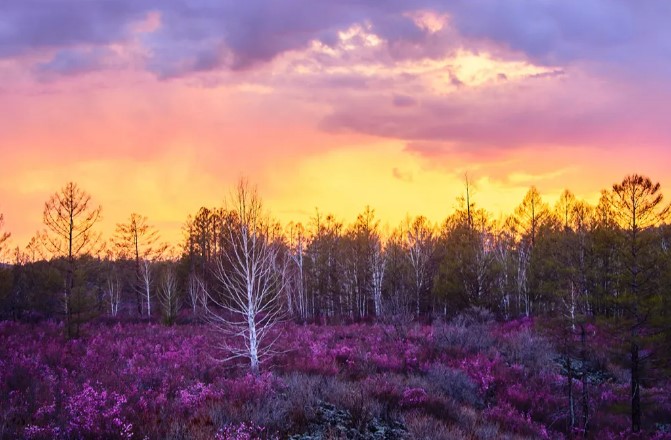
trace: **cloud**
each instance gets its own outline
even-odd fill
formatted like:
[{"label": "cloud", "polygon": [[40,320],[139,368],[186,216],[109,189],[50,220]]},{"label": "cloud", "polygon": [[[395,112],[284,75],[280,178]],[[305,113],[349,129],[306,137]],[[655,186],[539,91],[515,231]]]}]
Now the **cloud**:
[{"label": "cloud", "polygon": [[115,56],[114,52],[104,47],[99,47],[87,50],[77,49],[67,49],[56,52],[54,56],[48,61],[38,64],[35,69],[36,74],[42,78],[47,78],[55,76],[72,76],[102,69],[113,65]]},{"label": "cloud", "polygon": [[387,56],[394,60],[440,58],[461,46],[475,50],[508,51],[507,56],[521,56],[546,66],[586,63],[617,68],[629,72],[644,69],[648,75],[657,70],[667,74],[671,67],[671,3],[650,0],[632,2],[621,0],[567,0],[559,2],[531,0],[422,0],[409,4],[405,1],[351,0],[336,2],[328,0],[204,0],[197,2],[178,0],[167,2],[156,0],[4,0],[0,23],[0,57],[14,57],[45,50],[68,51],[80,46],[98,47],[129,42],[139,31],[137,25],[153,13],[160,17],[160,25],[150,30],[142,29],[141,41],[147,54],[146,68],[163,78],[219,69],[247,70],[269,62],[286,53],[305,50],[315,40],[331,48],[338,44],[340,32],[357,24],[366,27],[382,41]]},{"label": "cloud", "polygon": [[407,142],[409,151],[428,157],[445,156],[453,152],[481,152],[489,150],[507,150],[531,147],[539,149],[572,145],[593,146],[608,149],[637,145],[642,146],[666,143],[671,137],[671,129],[664,122],[664,117],[671,91],[652,86],[643,90],[639,84],[604,83],[601,79],[576,73],[570,75],[552,73],[547,75],[532,75],[499,83],[494,82],[480,87],[461,88],[445,95],[425,94],[418,105],[406,108],[400,113],[394,105],[373,94],[341,103],[321,122],[324,129],[334,132],[352,131],[385,138],[400,139]]},{"label": "cloud", "polygon": [[124,39],[129,31],[129,25],[143,18],[153,5],[149,1],[113,0],[88,1],[76,0],[4,0],[2,7],[2,15],[0,19],[0,57],[10,57],[47,49],[65,49],[80,45],[104,45]]},{"label": "cloud", "polygon": [[[337,2],[322,0],[247,1],[215,0],[161,2],[157,0],[6,0],[0,24],[0,58],[25,57],[37,79],[57,79],[105,69],[144,68],[161,79],[192,77],[191,84],[260,91],[289,108],[299,102],[314,106],[319,127],[331,133],[347,132],[399,140],[413,153],[434,157],[452,153],[576,144],[606,147],[629,144],[666,143],[671,136],[663,115],[668,114],[671,91],[665,74],[671,48],[671,31],[666,22],[671,16],[671,5],[647,0],[634,4],[623,0],[567,0],[561,3],[535,0],[422,0],[409,4],[403,1],[352,0]],[[644,80],[633,81],[621,78],[621,73],[646,75]],[[127,45],[133,46],[133,62],[122,56]]]},{"label": "cloud", "polygon": [[392,102],[395,107],[412,107],[416,105],[417,105],[417,100],[414,98],[410,96],[404,95],[394,95]]},{"label": "cloud", "polygon": [[495,0],[457,0],[448,7],[454,24],[466,39],[487,41],[523,53],[535,62],[547,65],[567,64],[578,62],[602,64],[630,71],[664,68],[667,72],[671,66],[671,29],[668,25],[671,14],[671,3],[646,0],[639,2],[631,2],[624,0],[567,0],[559,2],[530,0],[499,1]]}]

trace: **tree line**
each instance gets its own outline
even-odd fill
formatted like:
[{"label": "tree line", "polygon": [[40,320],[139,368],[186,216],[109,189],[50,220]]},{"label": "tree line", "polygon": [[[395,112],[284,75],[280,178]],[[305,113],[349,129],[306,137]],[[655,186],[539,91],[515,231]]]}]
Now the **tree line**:
[{"label": "tree line", "polygon": [[62,318],[67,337],[77,337],[82,322],[101,314],[150,318],[160,315],[166,324],[173,324],[181,313],[190,319],[205,319],[231,337],[242,337],[242,343],[228,347],[232,355],[248,357],[253,372],[257,373],[261,359],[272,349],[272,324],[281,318],[315,322],[446,319],[470,307],[488,308],[502,319],[540,315],[553,318],[558,327],[574,332],[590,320],[602,320],[622,337],[631,372],[632,430],[639,431],[641,417],[640,388],[649,358],[669,348],[669,307],[671,283],[671,226],[668,222],[670,206],[664,202],[660,184],[636,173],[602,191],[598,204],[592,206],[566,190],[552,208],[532,186],[512,214],[499,221],[473,201],[469,180],[455,210],[441,224],[432,224],[425,216],[408,217],[393,231],[384,231],[372,208],[366,207],[350,225],[316,211],[307,224],[291,223],[285,227],[270,218],[255,190],[242,180],[224,206],[200,209],[186,219],[180,253],[170,252],[146,217],[135,213],[117,227],[112,239],[104,242],[96,228],[103,212],[87,192],[74,183],[68,183],[45,202],[43,216],[44,228],[24,248],[6,249],[10,233],[0,230],[0,251],[12,257],[0,271],[0,316],[16,319]]},{"label": "tree line", "polygon": [[[276,265],[282,276],[282,302],[290,315],[301,320],[356,320],[400,316],[423,318],[450,316],[470,306],[486,307],[504,318],[559,313],[574,321],[580,315],[615,317],[642,313],[648,303],[665,304],[668,297],[671,229],[668,223],[669,206],[664,204],[660,186],[644,176],[631,175],[604,191],[594,207],[565,190],[554,206],[549,206],[533,186],[511,215],[499,221],[475,203],[468,183],[455,211],[439,224],[432,224],[425,216],[408,217],[392,231],[385,230],[369,206],[349,225],[317,210],[307,224],[291,223],[285,227],[269,218],[263,233],[277,250]],[[93,203],[90,194],[70,182],[44,204],[44,231],[38,232],[25,248],[6,249],[10,233],[0,230],[0,250],[6,255],[3,279],[2,315],[16,317],[26,312],[55,313],[47,307],[58,290],[64,295],[59,299],[65,314],[74,290],[98,291],[99,306],[117,296],[119,300],[108,312],[150,316],[158,312],[156,304],[166,270],[175,271],[177,298],[195,312],[205,304],[198,290],[216,284],[216,270],[226,250],[226,231],[240,223],[239,213],[227,207],[201,208],[187,219],[179,252],[171,252],[147,217],[133,212],[125,223],[119,223],[113,236],[105,243],[95,229],[103,209]],[[44,308],[33,303],[44,301]]]}]

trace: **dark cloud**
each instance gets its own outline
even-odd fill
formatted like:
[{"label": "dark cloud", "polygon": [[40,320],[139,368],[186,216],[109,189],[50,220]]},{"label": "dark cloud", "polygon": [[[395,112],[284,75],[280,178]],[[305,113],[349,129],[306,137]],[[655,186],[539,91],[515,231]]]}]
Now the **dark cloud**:
[{"label": "dark cloud", "polygon": [[405,13],[422,6],[421,2],[411,6],[400,0],[348,0],[336,2],[321,0],[246,0],[201,0],[196,2],[184,0],[165,2],[156,0],[5,0],[0,7],[0,57],[11,57],[46,49],[66,50],[81,46],[100,46],[126,41],[132,37],[133,25],[139,23],[151,12],[157,13],[161,20],[161,27],[140,37],[148,53],[147,68],[163,78],[225,67],[234,70],[245,70],[268,61],[287,51],[302,49],[315,39],[330,47],[338,44],[338,32],[356,24],[368,25],[385,40],[391,54],[398,58],[441,53],[444,49],[444,42],[416,25]]},{"label": "dark cloud", "polygon": [[128,34],[128,25],[143,18],[148,10],[152,9],[154,1],[106,0],[89,1],[85,0],[4,0],[0,5],[0,57],[9,57],[43,49],[63,49],[78,45],[102,45],[121,40]]},{"label": "dark cloud", "polygon": [[[208,7],[173,7],[160,9],[163,26],[147,38],[148,45],[160,49],[154,52],[153,66],[175,71],[174,65],[184,66],[184,59],[191,70],[202,70],[225,67],[235,70],[245,70],[266,62],[287,51],[305,49],[311,41],[318,40],[329,47],[338,44],[338,33],[352,25],[370,22],[374,24],[397,20],[405,24],[400,39],[417,37],[407,28],[417,26],[405,19],[399,20],[400,14],[408,8],[398,1],[380,3],[372,0],[335,2],[304,0],[289,0],[281,1],[255,0],[242,2],[230,0],[210,3]],[[209,57],[215,62],[203,64],[193,62],[194,53],[204,53],[213,49],[218,56]],[[394,31],[388,27],[390,36]]]},{"label": "dark cloud", "polygon": [[611,66],[618,65],[625,69],[640,69],[660,67],[670,68],[671,42],[671,27],[667,25],[671,19],[671,3],[653,0],[633,2],[625,0],[570,0],[556,1],[520,0],[501,1],[497,0],[457,0],[449,4],[448,9],[460,34],[469,39],[486,40],[525,54],[535,62],[550,65],[562,65],[577,61],[605,63]]},{"label": "dark cloud", "polygon": [[[482,49],[482,44],[506,48],[542,64],[559,65],[580,61],[619,67],[626,72],[637,71],[668,73],[671,68],[671,3],[657,0],[574,0],[552,1],[526,0],[420,0],[410,3],[400,0],[347,0],[335,2],[330,0],[177,0],[168,2],[157,0],[4,0],[0,6],[0,57],[11,57],[46,49],[63,51],[81,46],[103,46],[131,38],[134,26],[152,12],[160,14],[162,26],[143,36],[142,41],[148,54],[147,67],[163,78],[222,68],[244,70],[269,61],[285,52],[304,48],[314,39],[331,46],[338,43],[337,32],[355,24],[366,24],[384,40],[389,55],[394,59],[442,56],[457,44]],[[423,10],[431,10],[451,16],[449,29],[431,32],[410,19],[408,14]]]},{"label": "dark cloud", "polygon": [[52,76],[71,75],[75,75],[94,71],[110,65],[109,59],[114,57],[113,52],[105,48],[93,48],[95,49],[83,50],[67,49],[58,51],[49,61],[38,64],[35,69],[38,76],[47,78]]}]

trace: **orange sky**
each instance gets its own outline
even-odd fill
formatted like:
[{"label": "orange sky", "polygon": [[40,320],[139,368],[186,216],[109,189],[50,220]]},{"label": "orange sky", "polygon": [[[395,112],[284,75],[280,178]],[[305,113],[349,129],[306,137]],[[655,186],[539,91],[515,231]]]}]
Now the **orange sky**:
[{"label": "orange sky", "polygon": [[[407,37],[400,26],[377,27],[378,17],[354,17],[328,24],[328,40],[314,29],[290,47],[274,48],[270,56],[254,45],[254,53],[228,34],[218,41],[222,59],[207,68],[194,68],[192,53],[199,49],[175,44],[176,36],[166,33],[169,11],[149,10],[126,20],[122,35],[105,41],[68,41],[41,46],[16,45],[16,50],[0,51],[0,154],[0,208],[14,246],[24,246],[41,224],[43,201],[69,180],[75,181],[103,206],[102,230],[107,235],[133,211],[148,216],[167,240],[179,241],[184,220],[201,206],[219,205],[238,178],[246,177],[257,186],[272,214],[283,222],[308,220],[317,207],[349,223],[368,204],[393,227],[407,215],[423,214],[437,222],[452,211],[466,172],[475,184],[475,202],[496,214],[511,212],[531,185],[536,185],[549,203],[566,187],[592,202],[600,191],[633,172],[646,174],[670,188],[671,151],[667,117],[671,110],[671,88],[662,72],[631,70],[629,58],[597,58],[593,41],[567,41],[542,56],[506,35],[480,35],[474,25],[459,27],[471,17],[462,11],[389,11],[421,31],[421,37]],[[166,60],[160,38],[169,40],[181,51]],[[244,65],[226,59],[245,60],[258,52],[264,54]],[[640,42],[632,37],[632,54]]]}]

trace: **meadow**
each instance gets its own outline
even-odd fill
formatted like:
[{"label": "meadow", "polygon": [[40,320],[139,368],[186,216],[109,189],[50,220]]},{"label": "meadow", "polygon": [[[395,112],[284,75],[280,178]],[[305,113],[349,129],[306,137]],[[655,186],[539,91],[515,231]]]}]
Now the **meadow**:
[{"label": "meadow", "polygon": [[[561,346],[542,323],[528,318],[501,323],[493,321],[487,311],[477,310],[462,314],[448,322],[418,323],[399,321],[384,324],[362,323],[331,325],[283,323],[274,329],[279,338],[276,353],[263,364],[260,375],[252,376],[244,360],[222,360],[221,336],[209,327],[184,318],[180,324],[170,327],[151,323],[101,319],[85,324],[80,339],[65,340],[62,325],[54,322],[22,323],[7,321],[0,323],[0,438],[53,439],[273,439],[277,438],[420,439],[630,438],[628,411],[629,382],[627,366],[618,364],[610,350],[609,333],[589,324],[583,360],[562,355]],[[671,384],[664,377],[647,384],[642,393],[646,426],[654,427],[635,438],[671,438]],[[568,430],[570,416],[576,426],[588,428]]]}]

